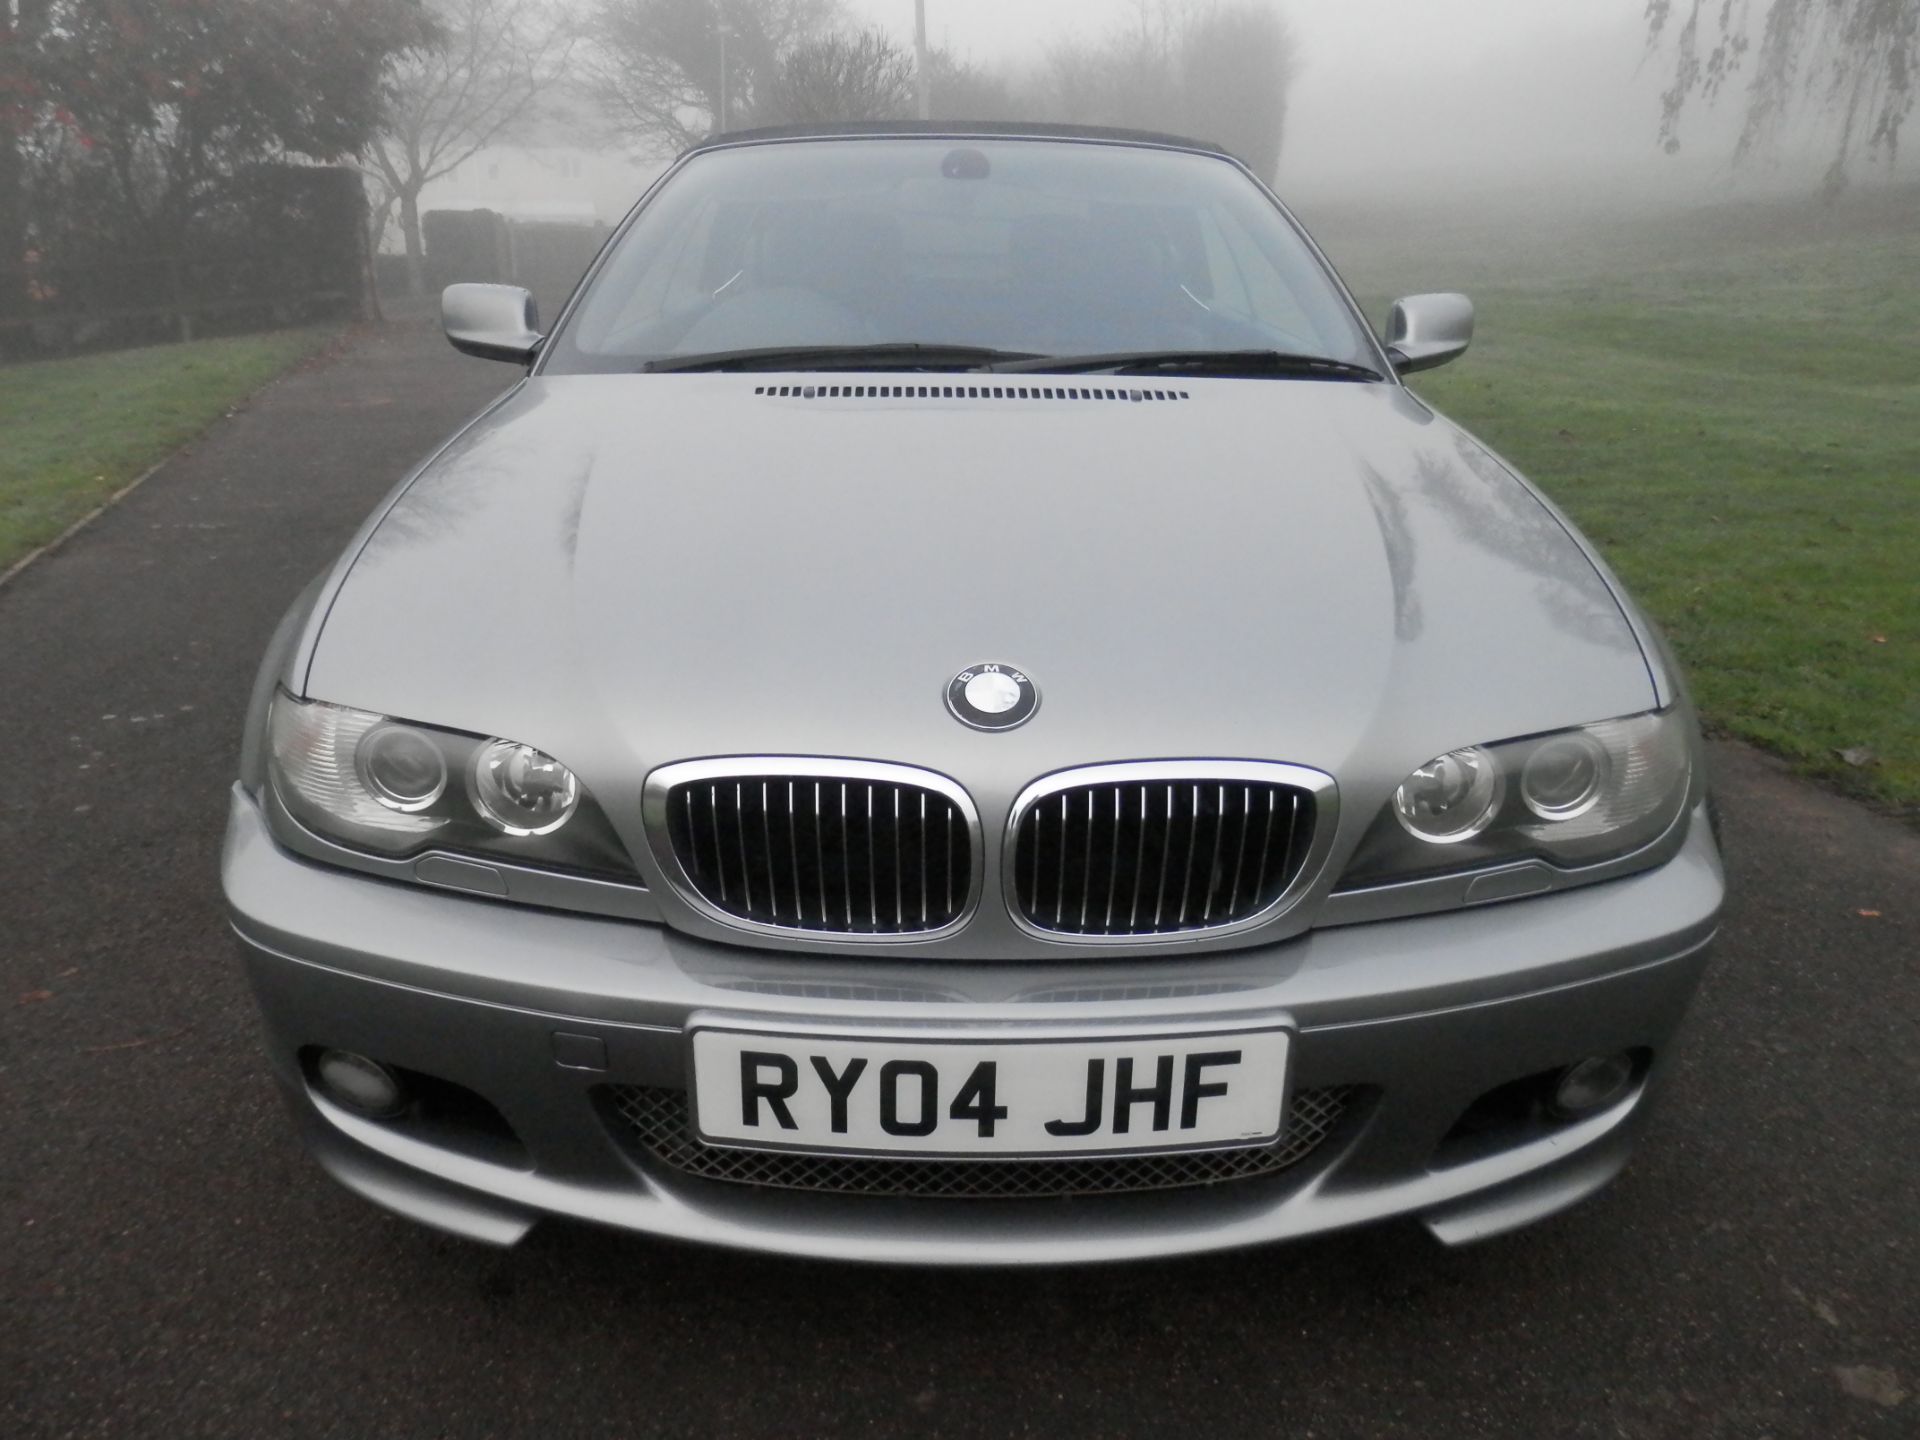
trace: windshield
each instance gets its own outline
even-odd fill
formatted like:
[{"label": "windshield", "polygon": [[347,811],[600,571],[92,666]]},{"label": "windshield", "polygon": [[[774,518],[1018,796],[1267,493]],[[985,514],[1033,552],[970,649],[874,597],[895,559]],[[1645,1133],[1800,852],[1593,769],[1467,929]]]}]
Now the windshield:
[{"label": "windshield", "polygon": [[1264,193],[1233,164],[1204,155],[1107,144],[1021,140],[875,139],[749,145],[698,154],[669,179],[623,233],[564,328],[547,346],[546,372],[632,371],[653,360],[759,348],[919,344],[1051,356],[1130,351],[1279,350],[1374,367],[1379,361],[1351,308],[1300,235]]}]

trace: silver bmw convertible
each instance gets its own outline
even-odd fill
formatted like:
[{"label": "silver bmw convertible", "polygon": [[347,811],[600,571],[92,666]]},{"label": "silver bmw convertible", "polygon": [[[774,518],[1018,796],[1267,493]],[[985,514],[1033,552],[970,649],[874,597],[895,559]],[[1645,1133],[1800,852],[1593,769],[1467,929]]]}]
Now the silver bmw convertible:
[{"label": "silver bmw convertible", "polygon": [[1473,308],[1453,293],[1403,298],[1377,336],[1315,245],[1255,174],[1215,147],[1167,136],[1046,127],[896,125],[722,135],[679,158],[621,225],[549,329],[522,290],[459,284],[442,301],[451,343],[525,374],[407,478],[285,616],[259,674],[223,857],[224,889],[278,1080],[318,1162],[351,1191],[433,1227],[505,1245],[551,1216],[742,1248],[865,1261],[1052,1264],[1209,1251],[1406,1217],[1453,1244],[1520,1227],[1590,1196],[1620,1171],[1661,1080],[1716,929],[1724,889],[1696,721],[1671,655],[1591,547],[1537,489],[1406,388],[1405,377],[1467,349]]}]

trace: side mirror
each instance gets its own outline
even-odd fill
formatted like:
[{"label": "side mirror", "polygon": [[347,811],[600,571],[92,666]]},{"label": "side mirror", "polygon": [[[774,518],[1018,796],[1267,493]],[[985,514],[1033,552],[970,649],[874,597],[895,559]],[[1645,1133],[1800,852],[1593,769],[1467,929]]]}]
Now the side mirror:
[{"label": "side mirror", "polygon": [[497,284],[462,283],[445,288],[441,302],[443,328],[450,343],[461,352],[476,357],[524,364],[531,360],[541,340],[535,303],[527,289]]},{"label": "side mirror", "polygon": [[1405,374],[1434,368],[1456,359],[1467,350],[1474,334],[1474,306],[1466,295],[1455,293],[1431,293],[1403,297],[1392,304],[1386,336],[1387,353],[1397,373]]}]

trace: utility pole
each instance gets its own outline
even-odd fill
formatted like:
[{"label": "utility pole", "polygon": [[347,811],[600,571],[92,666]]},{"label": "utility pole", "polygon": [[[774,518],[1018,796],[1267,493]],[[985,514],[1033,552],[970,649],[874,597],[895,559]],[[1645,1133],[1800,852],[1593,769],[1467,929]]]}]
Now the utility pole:
[{"label": "utility pole", "polygon": [[727,59],[727,22],[724,4],[716,7],[716,15],[719,45],[719,114],[715,132],[724,133],[730,127],[729,81]]},{"label": "utility pole", "polygon": [[930,82],[926,25],[926,0],[915,0],[917,76],[917,106],[919,119],[926,120],[931,118]]}]

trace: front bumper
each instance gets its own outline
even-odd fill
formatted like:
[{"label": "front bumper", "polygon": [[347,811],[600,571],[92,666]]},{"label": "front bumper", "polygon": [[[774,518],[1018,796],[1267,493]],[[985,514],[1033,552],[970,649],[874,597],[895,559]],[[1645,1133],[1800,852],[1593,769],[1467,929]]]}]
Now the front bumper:
[{"label": "front bumper", "polygon": [[[809,1256],[928,1263],[1059,1263],[1199,1252],[1311,1234],[1394,1216],[1417,1216],[1448,1243],[1501,1232],[1566,1207],[1604,1185],[1622,1167],[1706,959],[1722,900],[1721,866],[1703,813],[1695,814],[1684,849],[1660,869],[1581,890],[1451,913],[1317,931],[1280,945],[1200,956],[1029,965],[788,956],[713,944],[657,927],[517,907],[339,872],[295,858],[274,844],[251,797],[235,789],[223,865],[225,890],[277,1074],[311,1148],[334,1178],[381,1205],[459,1235],[510,1245],[544,1216],[566,1216],[670,1237]],[[1296,1027],[1294,1087],[1359,1086],[1348,1123],[1303,1161],[1276,1174],[1201,1188],[1070,1199],[933,1200],[772,1190],[693,1177],[633,1148],[609,1121],[604,1086],[684,1086],[684,1027],[697,1014],[775,1025],[835,1020],[888,1028],[1161,1025],[1279,1013]],[[507,1150],[348,1113],[311,1087],[301,1057],[319,1045],[352,1050],[473,1091],[492,1105],[515,1141]],[[1461,1147],[1455,1127],[1478,1098],[1517,1079],[1616,1049],[1645,1052],[1651,1064],[1625,1099],[1579,1122],[1494,1129]]]}]

